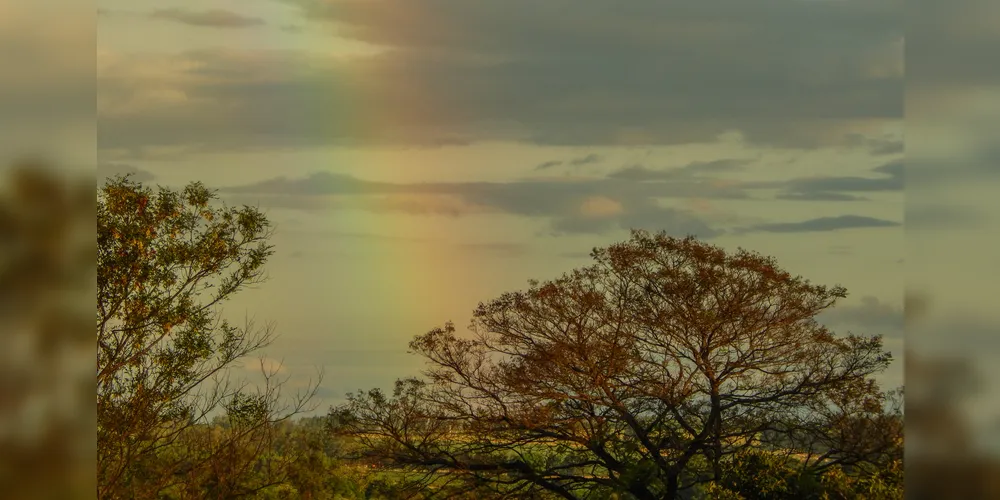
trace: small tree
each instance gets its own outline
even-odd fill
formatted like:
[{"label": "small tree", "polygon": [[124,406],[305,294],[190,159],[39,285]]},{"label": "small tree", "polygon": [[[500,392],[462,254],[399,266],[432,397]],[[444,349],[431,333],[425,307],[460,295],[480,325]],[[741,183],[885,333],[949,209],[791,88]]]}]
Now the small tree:
[{"label": "small tree", "polygon": [[[302,410],[314,391],[299,394],[289,407],[281,407],[281,384],[272,372],[266,373],[264,387],[253,390],[229,382],[227,369],[240,359],[267,345],[274,336],[271,324],[259,329],[250,321],[239,327],[221,318],[219,306],[243,288],[263,281],[263,265],[272,253],[269,224],[264,214],[252,207],[232,208],[211,206],[216,195],[199,183],[192,183],[179,192],[160,187],[157,193],[126,177],[116,177],[99,190],[97,223],[98,255],[97,329],[98,485],[99,498],[153,498],[193,478],[214,482],[213,496],[222,497],[268,486],[280,480],[278,473],[249,485],[241,482],[265,455],[272,424]],[[221,410],[231,425],[222,430],[208,426],[208,416]]]},{"label": "small tree", "polygon": [[[344,431],[356,435],[372,452],[398,465],[432,470],[472,486],[490,484],[499,492],[543,493],[561,498],[580,498],[618,493],[637,499],[677,498],[680,492],[698,484],[722,480],[725,458],[750,448],[763,448],[800,457],[803,468],[880,460],[887,448],[899,445],[893,436],[877,436],[869,424],[886,412],[879,402],[885,398],[871,378],[891,362],[878,337],[837,336],[815,321],[816,315],[847,295],[843,288],[819,286],[779,269],[774,260],[743,249],[731,254],[691,238],[681,239],[635,231],[629,241],[593,251],[594,264],[545,283],[532,282],[529,290],[505,294],[476,308],[471,328],[473,337],[459,337],[451,324],[416,338],[410,347],[429,361],[427,380],[400,382],[391,397],[378,390],[351,395],[347,404],[332,410]],[[543,457],[539,450],[560,455],[558,461]],[[462,426],[461,436],[447,430],[456,423]],[[863,430],[866,440],[854,439]]]}]

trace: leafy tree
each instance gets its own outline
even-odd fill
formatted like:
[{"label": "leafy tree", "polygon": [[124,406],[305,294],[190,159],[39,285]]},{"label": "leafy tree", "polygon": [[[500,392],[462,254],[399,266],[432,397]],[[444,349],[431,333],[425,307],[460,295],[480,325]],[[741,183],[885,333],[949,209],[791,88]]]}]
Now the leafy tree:
[{"label": "leafy tree", "polygon": [[[371,455],[398,467],[430,471],[438,484],[442,477],[471,489],[488,485],[500,495],[572,498],[676,498],[696,485],[724,481],[726,462],[748,449],[765,449],[795,457],[801,469],[882,462],[900,447],[899,436],[872,424],[887,421],[886,397],[871,378],[891,363],[879,337],[836,336],[814,318],[846,295],[845,288],[819,286],[780,269],[774,259],[744,250],[731,253],[693,239],[634,231],[630,240],[592,252],[595,263],[544,283],[531,282],[528,290],[505,294],[475,309],[470,336],[459,336],[451,323],[412,340],[411,349],[428,359],[426,378],[400,381],[391,395],[375,390],[350,395],[349,402],[330,411],[340,430],[358,438]],[[540,448],[560,454],[558,461],[540,457]]]},{"label": "leafy tree", "polygon": [[[99,498],[156,498],[196,480],[209,491],[200,491],[199,497],[229,498],[268,487],[281,481],[279,463],[265,460],[275,423],[303,409],[313,391],[301,393],[286,407],[275,372],[266,372],[264,386],[254,389],[230,382],[228,369],[240,359],[267,345],[273,339],[273,326],[256,327],[251,320],[239,327],[222,318],[220,305],[243,288],[264,281],[263,264],[272,253],[270,224],[264,214],[252,207],[233,208],[212,206],[216,195],[200,183],[192,183],[179,192],[161,187],[156,193],[125,176],[108,181],[98,192],[97,240],[98,244],[97,338],[98,484]],[[206,418],[221,411],[229,425],[224,428],[210,426]],[[264,479],[255,472],[262,468],[274,472]]]}]

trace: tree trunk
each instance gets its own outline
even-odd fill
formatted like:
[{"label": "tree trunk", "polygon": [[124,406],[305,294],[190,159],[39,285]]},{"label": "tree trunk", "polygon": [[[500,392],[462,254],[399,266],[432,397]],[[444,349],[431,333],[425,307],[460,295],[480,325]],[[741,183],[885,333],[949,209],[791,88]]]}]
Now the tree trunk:
[{"label": "tree trunk", "polygon": [[721,481],[722,477],[721,459],[722,455],[722,444],[721,440],[722,430],[721,399],[717,388],[713,387],[711,398],[712,409],[711,414],[715,419],[708,425],[712,425],[712,467],[714,479],[717,482]]},{"label": "tree trunk", "polygon": [[[649,489],[644,485],[640,484],[636,484],[630,487],[629,492],[639,500],[658,500]],[[672,497],[666,497],[669,498],[674,498]]]},{"label": "tree trunk", "polygon": [[677,498],[679,491],[679,481],[678,474],[672,474],[668,476],[667,481],[666,489],[664,497],[665,500],[674,500]]}]

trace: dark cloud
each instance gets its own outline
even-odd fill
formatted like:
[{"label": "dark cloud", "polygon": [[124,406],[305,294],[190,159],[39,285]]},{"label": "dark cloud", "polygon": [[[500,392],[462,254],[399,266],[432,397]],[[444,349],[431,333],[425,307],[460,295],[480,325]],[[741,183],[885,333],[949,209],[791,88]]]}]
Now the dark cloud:
[{"label": "dark cloud", "polygon": [[874,168],[872,172],[877,173],[878,177],[838,176],[799,178],[786,181],[745,183],[744,187],[748,189],[782,189],[776,198],[790,200],[823,201],[857,201],[867,199],[854,193],[862,193],[892,191],[901,191],[903,187],[904,165],[902,160],[897,160]]},{"label": "dark cloud", "polygon": [[569,160],[568,164],[572,166],[579,166],[596,163],[602,161],[602,156],[593,153],[587,155],[583,157],[576,158]]},{"label": "dark cloud", "polygon": [[[344,60],[293,52],[200,51],[177,55],[175,90],[189,100],[130,113],[101,110],[101,148],[199,145],[220,150],[346,144],[432,145],[490,140],[510,140],[563,145],[630,144],[678,144],[713,141],[719,134],[738,129],[753,143],[807,148],[845,143],[848,134],[873,121],[898,121],[902,116],[902,52],[902,0],[804,1],[800,0],[630,1],[627,7],[598,0],[574,1],[572,8],[526,0],[470,2],[463,0],[412,0],[405,3],[309,0],[284,0],[300,7],[308,19],[335,28],[336,35],[385,48],[380,54]],[[99,76],[103,99],[128,103],[147,86],[108,72]]]},{"label": "dark cloud", "polygon": [[535,167],[535,171],[547,170],[559,166],[566,165],[574,167],[579,167],[587,165],[599,163],[603,160],[603,156],[593,153],[592,153],[582,157],[573,158],[567,161],[559,160],[554,160],[543,162]]},{"label": "dark cloud", "polygon": [[556,160],[547,161],[540,164],[535,167],[535,170],[544,170],[561,165],[565,162]]},{"label": "dark cloud", "polygon": [[248,17],[232,11],[219,9],[203,10],[194,10],[174,8],[158,9],[150,14],[150,18],[166,20],[188,25],[202,27],[229,28],[243,28],[264,25],[265,21],[258,17]]},{"label": "dark cloud", "polygon": [[888,186],[884,185],[878,190],[887,189],[891,189],[895,190],[902,189],[903,185],[902,182],[905,169],[905,163],[901,160],[890,162],[873,169],[873,171],[887,175],[891,177],[891,181],[889,182]]},{"label": "dark cloud", "polygon": [[903,189],[903,182],[902,161],[880,166],[872,171],[886,175],[878,178],[858,177],[823,177],[796,179],[788,182],[788,191],[808,194],[812,193],[853,192],[898,191]]},{"label": "dark cloud", "polygon": [[902,226],[899,222],[863,216],[850,215],[832,217],[822,217],[799,222],[762,224],[741,230],[748,232],[766,232],[783,233],[816,232],[834,231],[847,229],[868,228],[893,227]]},{"label": "dark cloud", "polygon": [[[913,0],[907,4],[907,47],[906,72],[908,88],[920,89],[914,96],[922,96],[926,90],[939,90],[950,96],[971,88],[993,87],[1000,79],[1000,68],[996,63],[996,49],[1000,42],[1000,34],[992,20],[1000,16],[1000,4],[992,0],[965,0],[943,3],[926,0]],[[921,119],[943,118],[937,111],[925,115],[922,111],[917,111]],[[914,101],[914,109],[923,110],[921,103]]]},{"label": "dark cloud", "polygon": [[721,160],[693,162],[677,168],[661,169],[650,169],[642,165],[633,165],[611,173],[608,177],[614,179],[642,181],[675,179],[679,177],[703,174],[712,174],[733,172],[741,169],[756,160],[750,159],[719,159]]},{"label": "dark cloud", "polygon": [[871,296],[866,296],[861,299],[861,303],[855,305],[841,304],[821,314],[818,319],[823,323],[831,327],[859,328],[870,331],[857,333],[874,333],[894,337],[902,337],[904,322],[903,307],[890,304]]},{"label": "dark cloud", "polygon": [[669,172],[651,169],[639,164],[635,164],[613,172],[608,175],[609,178],[638,181],[655,179],[659,180],[670,176]]},{"label": "dark cloud", "polygon": [[97,176],[99,180],[110,178],[119,175],[131,174],[132,179],[139,182],[147,182],[151,181],[156,177],[152,173],[129,164],[103,162],[98,164],[97,171]]}]

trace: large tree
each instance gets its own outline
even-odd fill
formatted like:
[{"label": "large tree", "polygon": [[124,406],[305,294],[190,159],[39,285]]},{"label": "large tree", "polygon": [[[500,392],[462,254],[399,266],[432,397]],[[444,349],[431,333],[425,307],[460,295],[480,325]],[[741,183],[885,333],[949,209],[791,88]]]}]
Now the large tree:
[{"label": "large tree", "polygon": [[[270,225],[264,214],[254,207],[233,208],[213,205],[216,194],[198,182],[178,191],[160,187],[156,193],[126,176],[108,181],[98,192],[97,229],[98,256],[97,329],[98,490],[99,498],[160,498],[192,481],[211,497],[232,498],[281,482],[278,463],[263,463],[275,423],[302,409],[312,391],[300,393],[287,407],[280,393],[282,383],[267,371],[263,385],[252,389],[229,379],[230,370],[239,360],[267,345],[273,337],[272,326],[255,327],[251,320],[240,326],[224,320],[220,306],[243,288],[264,280],[263,265],[272,253]],[[221,413],[230,424],[222,432],[208,425],[208,418]],[[253,470],[262,468],[276,471],[266,478]]]},{"label": "large tree", "polygon": [[376,390],[351,395],[348,403],[331,411],[338,428],[356,436],[374,456],[397,466],[433,472],[427,484],[481,488],[485,483],[506,494],[583,498],[616,493],[639,499],[673,498],[694,485],[723,479],[724,465],[749,448],[795,455],[803,468],[815,469],[898,459],[900,446],[898,417],[885,409],[886,397],[871,377],[887,367],[891,359],[878,336],[835,335],[814,318],[846,295],[845,288],[820,286],[781,270],[773,259],[743,249],[731,253],[697,240],[636,231],[628,241],[592,252],[595,264],[478,305],[468,335],[459,335],[451,324],[415,338],[410,347],[429,361],[425,379],[400,381],[391,396]]}]

